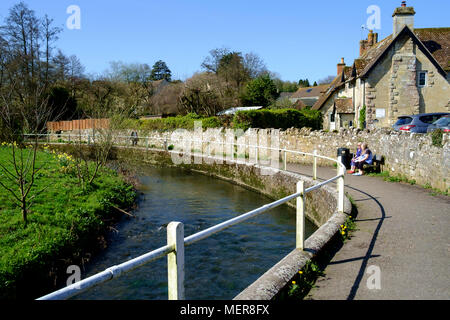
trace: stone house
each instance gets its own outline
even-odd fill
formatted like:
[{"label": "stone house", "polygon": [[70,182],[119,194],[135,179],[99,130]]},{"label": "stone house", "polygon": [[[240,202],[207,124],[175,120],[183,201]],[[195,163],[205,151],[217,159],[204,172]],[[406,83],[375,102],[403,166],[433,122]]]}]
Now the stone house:
[{"label": "stone house", "polygon": [[382,41],[378,41],[378,34],[370,31],[367,40],[360,41],[360,56],[354,60],[352,67],[346,65],[343,57],[337,67],[337,76],[314,105],[313,109],[322,111],[324,129],[333,130],[345,127],[358,127],[360,110],[366,105],[366,124],[368,128],[383,127],[391,127],[396,121],[398,116],[433,112],[450,112],[450,28],[432,28],[414,29],[414,18],[415,12],[413,7],[407,7],[404,0],[402,6],[395,9],[393,16],[393,33]]}]

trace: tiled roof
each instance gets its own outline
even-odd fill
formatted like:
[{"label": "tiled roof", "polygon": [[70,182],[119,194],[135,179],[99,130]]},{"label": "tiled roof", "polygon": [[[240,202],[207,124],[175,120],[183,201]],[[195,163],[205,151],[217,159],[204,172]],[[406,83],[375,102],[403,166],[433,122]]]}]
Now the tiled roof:
[{"label": "tiled roof", "polygon": [[335,99],[335,105],[337,113],[345,114],[349,114],[354,113],[353,103],[353,99],[351,98],[337,98],[339,99]]},{"label": "tiled roof", "polygon": [[322,94],[323,90],[324,92],[328,86],[328,85],[324,84],[326,85],[319,85],[314,87],[310,87],[300,88],[290,97],[292,98],[297,98],[318,97]]},{"label": "tiled roof", "polygon": [[345,69],[343,72],[337,76],[335,78],[328,86],[324,93],[320,96],[319,100],[316,102],[312,108],[314,110],[319,110],[322,106],[335,91],[336,89],[340,87],[345,83],[341,81],[342,79],[342,73],[344,73],[345,73]]},{"label": "tiled roof", "polygon": [[414,32],[420,40],[446,72],[450,72],[450,28],[423,28],[421,29],[415,29]]}]

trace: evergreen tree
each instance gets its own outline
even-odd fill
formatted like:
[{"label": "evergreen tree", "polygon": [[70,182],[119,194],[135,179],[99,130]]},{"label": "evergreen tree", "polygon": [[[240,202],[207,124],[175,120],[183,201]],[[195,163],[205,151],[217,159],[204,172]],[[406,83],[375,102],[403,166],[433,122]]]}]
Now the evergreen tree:
[{"label": "evergreen tree", "polygon": [[268,75],[264,75],[253,80],[248,83],[245,89],[245,93],[242,100],[245,106],[261,106],[265,107],[269,105],[278,98],[279,94],[275,84],[273,80]]},{"label": "evergreen tree", "polygon": [[164,61],[160,60],[153,65],[150,77],[150,80],[156,81],[166,79],[164,80],[171,81],[171,72]]},{"label": "evergreen tree", "polygon": [[298,83],[300,87],[310,87],[310,83],[308,79],[300,79]]}]

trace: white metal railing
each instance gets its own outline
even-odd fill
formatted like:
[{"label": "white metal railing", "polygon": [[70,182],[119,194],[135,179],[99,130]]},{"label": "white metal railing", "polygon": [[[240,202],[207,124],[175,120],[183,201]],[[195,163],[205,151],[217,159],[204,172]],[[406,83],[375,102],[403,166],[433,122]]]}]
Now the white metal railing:
[{"label": "white metal railing", "polygon": [[[296,198],[296,249],[303,250],[305,239],[305,195],[335,181],[337,182],[338,199],[337,204],[337,210],[342,213],[344,209],[344,183],[345,167],[342,163],[340,156],[336,159],[318,155],[315,149],[312,153],[253,145],[230,143],[234,146],[243,146],[256,149],[256,162],[258,162],[259,149],[263,149],[281,152],[283,156],[284,171],[287,171],[287,153],[313,157],[313,180],[317,179],[317,158],[337,163],[337,176],[305,189],[303,181],[297,181],[296,193],[216,225],[184,238],[184,225],[180,222],[170,222],[167,227],[167,245],[115,266],[110,267],[99,273],[54,292],[39,298],[38,300],[58,300],[67,299],[79,294],[92,287],[118,277],[122,274],[130,271],[162,257],[168,256],[168,300],[185,300],[184,285],[184,248],[190,245],[215,234],[225,229],[259,215],[290,201]],[[59,143],[78,142],[84,137],[88,144],[95,141],[95,135],[45,134],[37,135],[29,134],[25,137],[34,137],[40,141],[51,143],[51,137],[56,137]],[[136,139],[145,139],[146,143],[145,149],[149,150],[149,143],[150,139],[163,141],[164,150],[168,151],[168,143],[174,139],[150,137],[142,137]],[[113,136],[114,139],[125,139],[130,142],[131,136]],[[191,142],[209,143],[204,141],[187,139]],[[212,142],[222,144],[231,144],[226,142]],[[62,141],[62,136],[68,139]],[[179,141],[184,139],[175,139]]]}]

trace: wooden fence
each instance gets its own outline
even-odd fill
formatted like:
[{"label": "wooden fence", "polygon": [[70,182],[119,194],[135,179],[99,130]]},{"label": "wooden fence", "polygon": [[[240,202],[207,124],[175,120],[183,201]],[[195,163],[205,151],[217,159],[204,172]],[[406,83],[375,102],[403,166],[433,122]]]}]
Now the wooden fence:
[{"label": "wooden fence", "polygon": [[83,120],[62,121],[56,122],[47,122],[47,130],[51,132],[62,131],[84,130],[85,129],[105,129],[109,128],[110,123],[110,119],[85,119]]}]

